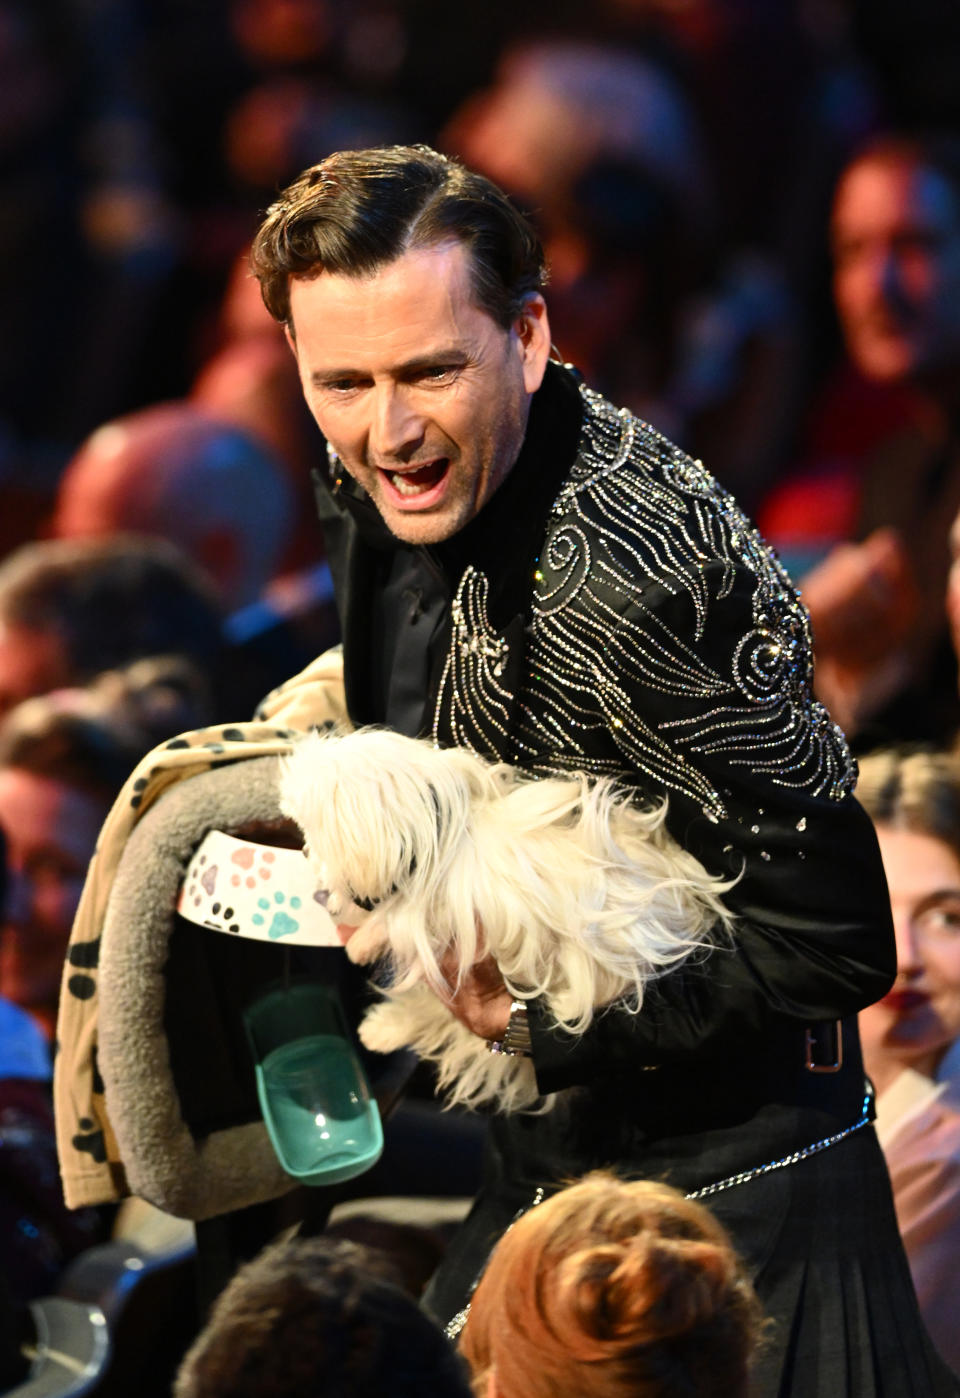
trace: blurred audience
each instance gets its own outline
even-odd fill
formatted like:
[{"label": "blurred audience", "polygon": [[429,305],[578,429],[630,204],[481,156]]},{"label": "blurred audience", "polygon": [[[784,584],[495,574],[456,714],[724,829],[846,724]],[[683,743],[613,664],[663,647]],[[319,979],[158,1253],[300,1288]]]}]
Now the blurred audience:
[{"label": "blurred audience", "polygon": [[[49,1289],[69,1259],[104,1236],[104,1222],[94,1209],[68,1210],[64,1204],[59,1179],[50,1088],[52,1051],[42,1030],[28,1012],[0,994],[0,1393],[23,1375],[26,1367],[19,1352],[19,1341],[27,1326],[25,1303]],[[0,908],[7,899],[6,842],[0,825]]]},{"label": "blurred audience", "polygon": [[857,794],[876,824],[892,903],[897,944],[897,980],[886,997],[859,1015],[865,1065],[877,1091],[877,1131],[888,1162],[898,1219],[924,1319],[941,1355],[960,1372],[960,1333],[957,1326],[957,1256],[960,1245],[960,758],[940,752],[887,750],[863,759]]},{"label": "blurred audience", "polygon": [[[801,582],[814,622],[818,691],[839,723],[864,746],[883,738],[943,738],[958,720],[942,605],[948,565],[948,533],[960,502],[960,144],[950,137],[911,138],[886,135],[871,142],[847,165],[836,186],[831,225],[835,302],[850,359],[861,377],[887,398],[886,430],[858,457],[815,465],[784,485],[758,514],[761,527],[788,560],[798,547],[834,548]],[[890,393],[902,407],[890,415]]]},{"label": "blurred audience", "polygon": [[[120,788],[138,761],[159,742],[210,722],[210,697],[203,675],[183,657],[140,660],[123,671],[109,671],[85,689],[62,689],[24,702],[8,714],[0,727],[0,820],[8,846],[9,886],[0,929],[0,993],[29,1013],[52,1041],[67,944],[86,873],[102,824]],[[82,965],[69,974],[84,981]]]},{"label": "blurred audience", "polygon": [[[949,729],[958,719],[952,694],[943,696],[936,708],[924,702],[923,685],[917,674],[916,640],[923,602],[900,535],[892,525],[875,530],[864,542],[835,544],[826,560],[802,578],[802,595],[810,613],[814,631],[817,696],[825,702],[832,718],[861,749],[891,739],[890,728],[927,735],[928,726],[943,708],[947,714],[939,722]],[[932,608],[934,621],[942,614],[942,608]]]},{"label": "blurred audience", "polygon": [[217,331],[218,344],[197,371],[188,399],[202,413],[235,427],[260,441],[284,467],[293,497],[293,536],[283,558],[287,566],[297,570],[316,566],[324,548],[314,505],[311,472],[323,462],[324,442],[306,406],[294,358],[279,326],[266,311],[245,250],[235,263],[221,303]]},{"label": "blurred audience", "polygon": [[[319,463],[324,443],[305,406],[294,359],[275,322],[271,322],[272,329],[229,339],[200,369],[191,388],[190,400],[200,412],[234,427],[261,441],[286,466],[290,482],[298,495],[297,506],[310,495],[309,471]],[[314,558],[322,545],[316,518],[307,519]]]},{"label": "blurred audience", "polygon": [[[168,541],[137,535],[120,535],[100,538],[40,541],[22,546],[0,563],[0,716],[19,700],[60,687],[84,683],[100,672],[152,654],[176,654],[189,658],[208,676],[214,695],[213,711],[219,719],[247,718],[267,692],[294,673],[324,646],[311,648],[312,635],[305,624],[303,637],[287,622],[281,580],[276,601],[256,602],[224,619],[214,588],[205,575]],[[319,597],[309,599],[315,610],[306,614],[328,646],[336,639],[335,617],[321,578],[314,580]],[[301,597],[295,590],[312,580],[298,577],[294,580],[295,601],[287,610],[300,626]]]},{"label": "blurred audience", "polygon": [[474,1294],[460,1346],[472,1370],[476,1398],[577,1398],[588,1393],[600,1398],[746,1398],[751,1357],[761,1334],[760,1306],[725,1231],[705,1207],[665,1185],[649,1181],[624,1181],[597,1171],[522,1215],[499,1241]]},{"label": "blurred audience", "polygon": [[61,481],[53,516],[53,532],[61,538],[98,538],[121,532],[157,536],[173,543],[214,582],[225,610],[230,611],[256,600],[269,580],[278,573],[293,525],[291,493],[284,470],[264,445],[237,428],[217,421],[189,403],[175,402],[151,407],[99,427],[72,458]]},{"label": "blurred audience", "polygon": [[[949,541],[949,567],[946,594],[946,611],[952,646],[956,662],[960,667],[960,511],[951,525]],[[957,680],[960,682],[960,672]]]},{"label": "blurred audience", "polygon": [[749,488],[752,475],[766,469],[780,431],[785,398],[792,390],[793,321],[789,298],[775,263],[756,252],[718,258],[716,195],[704,157],[704,141],[692,101],[675,73],[652,56],[597,43],[546,40],[507,48],[491,88],[468,97],[442,134],[444,145],[511,193],[532,214],[544,241],[550,272],[551,326],[560,354],[579,368],[591,386],[635,410],[690,450],[708,452],[712,469],[725,483]]},{"label": "blurred audience", "polygon": [[[4,1311],[0,1334],[13,1319],[6,1307],[23,1304],[52,1290],[66,1263],[87,1248],[107,1238],[107,1222],[100,1212],[87,1208],[68,1210],[63,1200],[56,1149],[50,1083],[50,1047],[31,1015],[0,995],[0,1311]],[[4,1341],[0,1337],[0,1392],[4,1391]]]},{"label": "blurred audience", "polygon": [[160,540],[118,537],[109,539],[47,540],[21,546],[0,563],[0,717],[19,701],[60,687],[82,685],[103,671],[150,655],[183,654],[210,673],[216,669],[221,643],[221,617],[212,587],[175,547]]},{"label": "blurred audience", "polygon": [[[225,613],[224,640],[232,652],[227,659],[230,703],[244,706],[224,712],[227,718],[245,717],[263,695],[337,640],[339,634],[328,570],[318,558],[320,534],[309,496],[309,475],[304,471],[298,505],[289,469],[271,448],[266,427],[255,433],[204,410],[196,404],[184,401],[153,406],[101,427],[85,442],[68,466],[60,485],[53,517],[53,533],[66,538],[109,538],[118,531],[166,540],[176,546],[214,585]],[[308,513],[314,542],[313,565],[289,572],[296,511]],[[269,419],[283,412],[283,378],[267,385],[263,416]],[[285,344],[279,351],[293,362]]]},{"label": "blurred audience", "polygon": [[350,1242],[308,1237],[275,1244],[240,1269],[216,1303],[208,1323],[183,1362],[173,1391],[176,1398],[351,1398],[469,1398],[470,1389],[457,1354],[440,1330],[420,1311],[414,1300],[388,1277],[381,1259]]},{"label": "blurred audience", "polygon": [[508,48],[491,87],[467,98],[442,135],[445,147],[508,191],[536,220],[549,262],[551,326],[561,357],[574,363],[592,386],[671,430],[677,426],[662,399],[674,347],[676,302],[691,285],[702,248],[699,231],[709,208],[699,136],[692,108],[679,84],[651,59],[608,47],[547,41]]}]

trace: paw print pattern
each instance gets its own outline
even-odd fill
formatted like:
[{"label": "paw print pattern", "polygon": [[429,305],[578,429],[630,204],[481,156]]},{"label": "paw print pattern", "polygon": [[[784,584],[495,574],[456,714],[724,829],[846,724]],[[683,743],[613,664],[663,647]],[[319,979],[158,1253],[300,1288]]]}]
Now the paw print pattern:
[{"label": "paw print pattern", "polygon": [[[299,931],[300,922],[282,907],[287,903],[286,896],[279,891],[273,894],[273,904],[268,897],[258,898],[258,907],[264,911],[253,914],[252,921],[256,926],[264,926],[267,920],[266,914],[272,911],[273,916],[268,929],[268,936],[272,941]],[[301,908],[301,898],[292,895],[287,906],[295,912]]]},{"label": "paw print pattern", "polygon": [[91,1058],[92,1080],[92,1089],[95,1094],[103,1096],[105,1092],[105,1086],[99,1070],[98,1052],[97,1045],[93,1046]]},{"label": "paw print pattern", "polygon": [[[226,930],[232,933],[239,933],[240,929],[239,924],[232,921],[236,915],[234,908],[230,906],[223,907],[220,902],[214,902],[211,908],[211,912],[214,917],[222,917],[222,922],[227,924]],[[204,925],[212,927],[216,930],[221,930],[221,922],[210,922],[205,920]]]},{"label": "paw print pattern", "polygon": [[81,1131],[72,1137],[72,1145],[79,1152],[89,1153],[95,1162],[101,1164],[106,1161],[106,1153],[104,1135],[102,1130],[94,1130],[94,1123],[90,1118],[84,1117],[79,1120],[78,1125]]},{"label": "paw print pattern", "polygon": [[212,896],[215,890],[219,870],[216,864],[209,865],[204,869],[207,859],[206,854],[200,854],[199,865],[202,871],[199,876],[199,887],[196,881],[190,883],[186,890],[186,897],[192,900],[194,906],[199,907],[202,901],[201,888],[208,896]]},{"label": "paw print pattern", "polygon": [[[237,873],[231,874],[231,886],[238,887],[243,883],[250,889],[257,887],[258,881],[267,881],[272,877],[275,858],[274,852],[268,849],[262,850],[258,856],[252,848],[242,848],[231,854],[231,862],[240,866],[248,872],[245,878]],[[259,856],[261,863],[254,873],[253,866]]]},{"label": "paw print pattern", "polygon": [[68,951],[68,960],[71,965],[83,969],[92,969],[98,967],[99,961],[101,939],[98,937],[92,941],[75,943]]},{"label": "paw print pattern", "polygon": [[92,941],[77,943],[69,949],[67,957],[68,964],[78,969],[78,973],[70,975],[67,982],[68,992],[78,1000],[87,1000],[92,998],[96,990],[96,982],[92,976],[83,973],[97,968],[100,954],[100,937]]}]

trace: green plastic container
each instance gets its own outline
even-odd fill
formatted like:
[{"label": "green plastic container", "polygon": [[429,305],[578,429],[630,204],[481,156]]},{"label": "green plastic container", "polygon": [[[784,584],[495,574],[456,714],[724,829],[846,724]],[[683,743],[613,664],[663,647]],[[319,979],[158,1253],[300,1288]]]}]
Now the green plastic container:
[{"label": "green plastic container", "polygon": [[383,1133],[378,1107],[371,1095],[365,1073],[354,1049],[337,995],[324,985],[303,983],[271,990],[246,1009],[243,1017],[254,1058],[258,1097],[271,1142],[284,1169],[299,1182],[310,1185],[335,1184],[357,1176],[373,1166],[383,1151]]}]

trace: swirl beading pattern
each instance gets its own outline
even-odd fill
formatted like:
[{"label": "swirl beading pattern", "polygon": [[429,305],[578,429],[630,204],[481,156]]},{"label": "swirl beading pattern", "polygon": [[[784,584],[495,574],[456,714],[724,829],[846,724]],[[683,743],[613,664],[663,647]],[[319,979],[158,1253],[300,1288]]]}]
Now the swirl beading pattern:
[{"label": "swirl beading pattern", "polygon": [[[714,822],[728,815],[712,759],[762,775],[783,787],[840,801],[853,787],[857,773],[844,737],[812,695],[812,652],[808,616],[781,564],[730,496],[705,469],[647,425],[583,387],[585,414],[576,462],[551,511],[533,585],[532,613],[524,659],[524,682],[511,729],[509,702],[490,663],[496,645],[485,614],[486,579],[468,568],[455,601],[454,632],[436,713],[435,739],[442,713],[452,716],[452,740],[514,760],[534,776],[581,770],[635,780],[640,771],[662,790],[683,793]],[[710,614],[739,588],[750,590],[745,634],[725,654],[703,643]],[[644,690],[676,698],[678,716],[654,720],[641,711]]]}]

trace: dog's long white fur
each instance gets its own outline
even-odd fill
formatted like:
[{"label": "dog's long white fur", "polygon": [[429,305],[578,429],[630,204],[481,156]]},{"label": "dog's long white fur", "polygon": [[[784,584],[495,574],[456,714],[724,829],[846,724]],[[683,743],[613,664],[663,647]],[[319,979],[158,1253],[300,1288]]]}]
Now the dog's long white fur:
[{"label": "dog's long white fur", "polygon": [[[665,806],[643,810],[610,783],[581,776],[530,781],[506,764],[492,764],[463,749],[442,749],[389,731],[369,728],[338,735],[311,734],[300,741],[286,764],[281,784],[281,808],[302,828],[308,856],[331,895],[330,908],[341,920],[360,923],[347,948],[352,961],[387,960],[390,985],[362,1021],[361,1038],[369,1048],[383,1052],[406,1046],[438,1064],[438,1079],[450,1101],[511,1111],[535,1106],[538,1094],[531,1060],[494,1053],[450,1013],[441,962],[457,965],[456,986],[479,958],[491,953],[511,993],[518,998],[542,997],[564,1031],[582,1034],[599,1008],[616,1001],[639,1013],[648,981],[728,936],[731,918],[719,895],[731,885],[713,878],[671,838],[664,825]],[[365,915],[354,900],[374,905]]]}]

